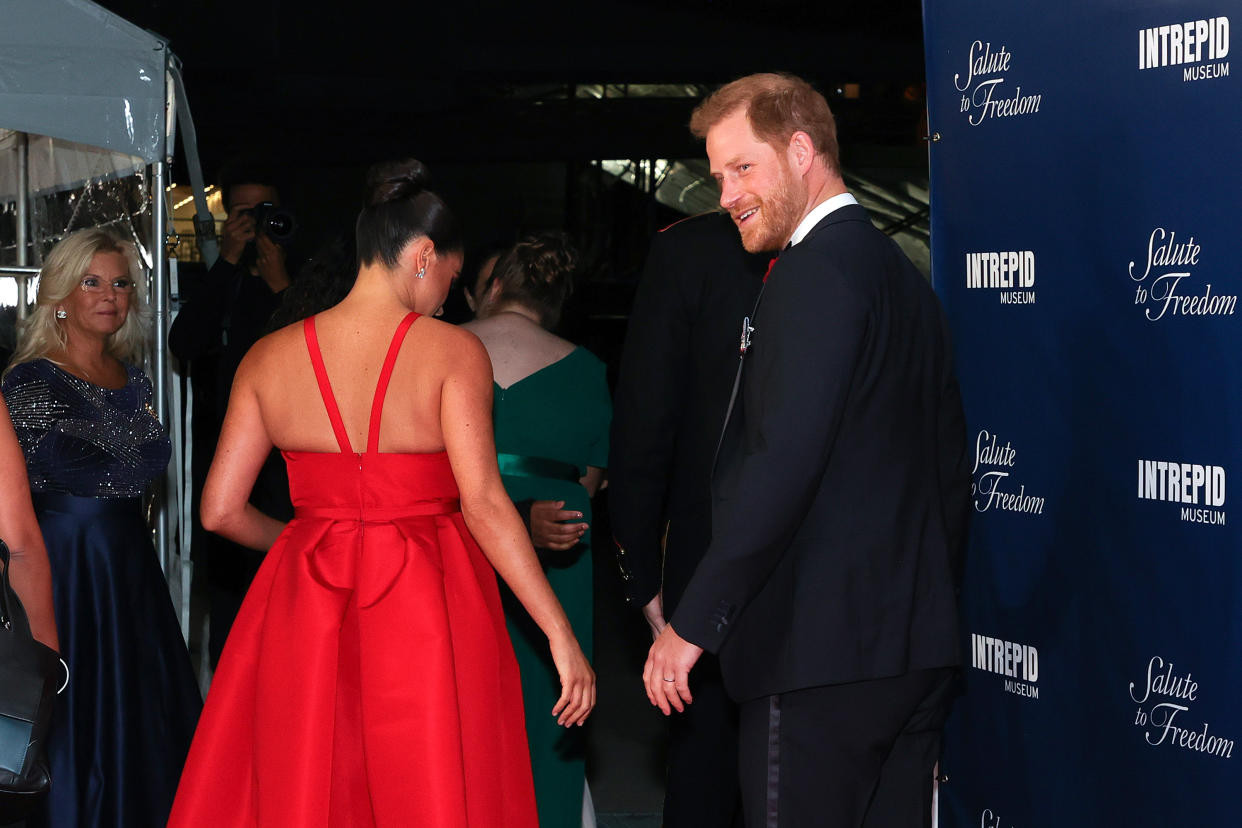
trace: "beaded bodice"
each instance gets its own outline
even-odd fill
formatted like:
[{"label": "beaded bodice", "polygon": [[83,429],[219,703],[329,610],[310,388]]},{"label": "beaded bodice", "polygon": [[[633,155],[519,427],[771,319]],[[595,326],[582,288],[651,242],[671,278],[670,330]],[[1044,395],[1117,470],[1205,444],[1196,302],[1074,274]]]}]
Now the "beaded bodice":
[{"label": "beaded bodice", "polygon": [[127,365],[128,381],[121,389],[107,389],[72,375],[44,358],[14,367],[1,386],[19,440],[25,454],[32,491],[65,493],[84,497],[125,498],[141,496],[149,482],[163,473],[171,456],[170,442],[151,408],[153,395],[150,381],[138,366]]}]

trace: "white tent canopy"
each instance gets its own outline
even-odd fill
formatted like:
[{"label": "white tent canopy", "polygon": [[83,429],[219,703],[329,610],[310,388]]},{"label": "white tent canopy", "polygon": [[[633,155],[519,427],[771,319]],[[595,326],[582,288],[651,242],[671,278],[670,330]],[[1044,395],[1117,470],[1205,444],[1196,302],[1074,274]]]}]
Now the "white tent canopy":
[{"label": "white tent canopy", "polygon": [[[146,165],[142,158],[38,134],[27,134],[28,146],[27,171],[28,175],[27,196],[80,188],[91,181],[123,177],[141,173]],[[0,127],[0,201],[15,201],[22,189],[19,182],[16,148],[23,132]]]},{"label": "white tent canopy", "polygon": [[135,26],[87,0],[1,0],[0,7],[0,117],[3,128],[93,146],[152,163],[164,160],[168,132],[166,66],[168,55],[166,41]]}]

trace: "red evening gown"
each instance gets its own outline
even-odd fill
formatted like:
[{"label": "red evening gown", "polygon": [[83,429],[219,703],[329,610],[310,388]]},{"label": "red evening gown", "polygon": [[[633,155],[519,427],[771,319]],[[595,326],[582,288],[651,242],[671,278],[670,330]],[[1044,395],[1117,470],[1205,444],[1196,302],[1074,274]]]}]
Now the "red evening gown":
[{"label": "red evening gown", "polygon": [[518,670],[506,629],[494,572],[465,527],[447,454],[379,453],[378,440],[385,392],[404,336],[417,314],[409,314],[395,334],[375,391],[366,454],[353,453],[328,380],[311,318],[304,323],[307,346],[341,453],[285,452],[295,516],[268,553],[232,628],[187,760],[169,826],[209,826],[465,828],[537,828]]}]

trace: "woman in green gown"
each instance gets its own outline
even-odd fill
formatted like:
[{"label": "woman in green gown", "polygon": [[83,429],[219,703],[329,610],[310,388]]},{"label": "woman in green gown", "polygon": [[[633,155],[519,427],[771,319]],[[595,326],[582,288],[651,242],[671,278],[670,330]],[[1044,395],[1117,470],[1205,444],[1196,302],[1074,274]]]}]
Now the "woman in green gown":
[{"label": "woman in green gown", "polygon": [[[524,238],[498,260],[485,291],[477,320],[466,326],[481,339],[491,357],[495,379],[493,412],[498,461],[506,489],[513,501],[532,501],[532,530],[544,569],[588,658],[592,656],[592,623],[591,498],[601,484],[607,463],[611,403],[603,363],[588,351],[551,333],[572,287],[576,255],[562,236],[544,235]],[[559,728],[550,711],[562,692],[542,634],[515,601],[506,602],[508,626],[521,671],[528,734],[541,828],[579,828],[583,825],[585,780],[582,730]],[[560,525],[548,523],[548,516],[564,519]]]}]

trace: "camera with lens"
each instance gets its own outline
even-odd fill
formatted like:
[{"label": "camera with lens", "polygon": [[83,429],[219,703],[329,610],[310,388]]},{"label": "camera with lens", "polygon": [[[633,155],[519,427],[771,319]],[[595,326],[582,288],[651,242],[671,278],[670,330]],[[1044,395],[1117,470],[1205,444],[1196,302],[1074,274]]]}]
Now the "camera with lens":
[{"label": "camera with lens", "polygon": [[241,213],[252,215],[254,222],[256,235],[267,235],[272,241],[283,244],[289,242],[296,230],[296,222],[292,212],[271,202],[261,202]]}]

